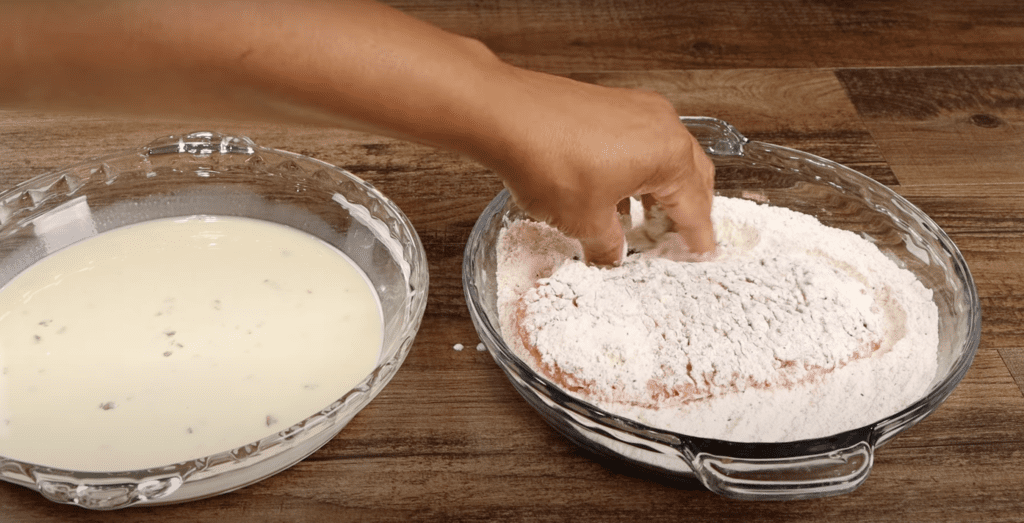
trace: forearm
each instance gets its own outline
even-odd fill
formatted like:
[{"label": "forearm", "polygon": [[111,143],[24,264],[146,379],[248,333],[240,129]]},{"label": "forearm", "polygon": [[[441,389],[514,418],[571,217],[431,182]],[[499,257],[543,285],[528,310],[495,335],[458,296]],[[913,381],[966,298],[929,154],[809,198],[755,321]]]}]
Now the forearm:
[{"label": "forearm", "polygon": [[446,32],[380,4],[368,2],[137,2],[34,3],[0,3],[1,36],[0,77],[0,105],[181,115],[252,120],[284,120],[342,125],[455,150],[483,160],[498,122],[496,103],[507,93],[510,69],[478,42]]},{"label": "forearm", "polygon": [[715,246],[709,218],[714,167],[682,125],[671,103],[654,93],[597,86],[512,67],[500,61],[479,42],[449,33],[367,0],[324,2],[283,1],[169,0],[42,2],[0,0],[0,106],[77,109],[256,120],[294,121],[341,125],[457,151],[496,171],[522,209],[581,240],[588,261],[614,264],[622,255],[623,235],[614,211],[618,201],[633,194],[650,194],[665,208],[693,252],[708,252]]}]

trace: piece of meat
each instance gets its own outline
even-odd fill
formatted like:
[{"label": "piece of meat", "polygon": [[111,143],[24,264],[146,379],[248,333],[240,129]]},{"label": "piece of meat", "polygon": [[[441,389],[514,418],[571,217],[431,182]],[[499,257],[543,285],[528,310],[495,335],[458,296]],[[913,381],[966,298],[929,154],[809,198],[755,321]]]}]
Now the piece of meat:
[{"label": "piece of meat", "polygon": [[[516,303],[512,320],[517,344],[528,357],[528,363],[540,374],[561,388],[590,401],[605,401],[652,409],[682,405],[716,396],[740,391],[749,388],[771,389],[777,387],[792,387],[817,380],[826,374],[840,368],[853,361],[868,357],[885,346],[889,347],[900,337],[901,325],[892,325],[902,319],[899,314],[890,314],[883,333],[879,333],[877,338],[866,342],[846,361],[829,368],[788,360],[779,360],[778,371],[773,381],[757,381],[734,374],[725,381],[731,384],[723,387],[718,375],[694,376],[691,371],[688,380],[677,380],[674,385],[653,377],[648,380],[645,395],[628,394],[619,387],[613,387],[609,390],[600,390],[594,381],[565,370],[555,362],[545,361],[541,351],[532,340],[531,333],[526,326],[528,316],[527,303],[523,295]],[[888,290],[883,288],[876,293],[876,301],[882,301],[886,310],[896,308]],[[558,347],[548,347],[549,351]]]}]

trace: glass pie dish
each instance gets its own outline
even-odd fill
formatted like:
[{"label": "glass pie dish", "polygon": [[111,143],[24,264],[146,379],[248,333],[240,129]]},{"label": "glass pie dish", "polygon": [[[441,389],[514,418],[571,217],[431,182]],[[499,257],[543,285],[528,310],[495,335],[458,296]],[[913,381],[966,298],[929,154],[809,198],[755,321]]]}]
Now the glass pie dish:
[{"label": "glass pie dish", "polygon": [[477,221],[466,246],[463,268],[463,285],[470,313],[480,338],[520,395],[554,428],[575,443],[587,449],[672,477],[697,479],[711,491],[727,497],[758,500],[815,498],[852,492],[868,478],[877,449],[936,410],[951,393],[971,365],[980,340],[980,305],[973,279],[958,248],[932,219],[892,190],[843,165],[804,152],[747,139],[726,122],[706,117],[681,117],[681,121],[694,134],[716,165],[716,195],[754,200],[812,215],[827,226],[850,230],[869,240],[900,266],[911,271],[932,292],[939,319],[938,370],[926,393],[901,411],[861,427],[825,437],[778,443],[758,443],[710,439],[660,429],[614,414],[572,396],[530,366],[514,352],[502,337],[497,307],[496,249],[499,232],[512,220],[526,217],[505,190],[493,199]]},{"label": "glass pie dish", "polygon": [[0,194],[0,284],[5,284],[36,261],[65,246],[118,227],[163,218],[203,215],[251,218],[284,225],[324,241],[346,255],[363,272],[379,298],[382,321],[382,347],[374,367],[353,389],[316,409],[292,414],[299,422],[243,446],[143,470],[76,471],[17,460],[0,454],[0,479],[34,489],[52,501],[96,509],[172,503],[218,495],[249,485],[292,466],[328,442],[389,383],[408,355],[425,310],[428,285],[427,261],[420,239],[406,216],[377,189],[342,169],[308,157],[258,146],[247,138],[200,132],[158,139],[143,148],[102,157],[30,179]]}]

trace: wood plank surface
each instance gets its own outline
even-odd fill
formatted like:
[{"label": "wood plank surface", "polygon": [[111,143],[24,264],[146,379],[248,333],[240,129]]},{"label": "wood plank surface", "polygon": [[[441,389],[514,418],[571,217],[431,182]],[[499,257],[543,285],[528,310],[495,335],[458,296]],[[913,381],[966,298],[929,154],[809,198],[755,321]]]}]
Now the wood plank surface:
[{"label": "wood plank surface", "polygon": [[854,67],[976,65],[997,65],[1024,62],[1024,9],[1014,0],[957,1],[951,0],[894,2],[881,0],[851,2],[804,0],[724,0],[707,2],[584,0],[520,1],[506,0],[388,0],[390,5],[454,32],[479,38],[507,61],[527,68],[562,73],[624,70]]},{"label": "wood plank surface", "polygon": [[0,522],[401,521],[719,521],[1024,521],[1024,199],[1024,11],[1017,2],[899,2],[729,1],[679,4],[674,2],[436,0],[390,2],[418,17],[483,40],[510,62],[604,85],[652,89],[666,95],[682,114],[716,116],[732,123],[749,138],[798,148],[845,163],[888,185],[930,215],[954,239],[971,269],[983,308],[982,344],[967,376],[938,411],[879,450],[868,482],[851,494],[833,498],[778,503],[733,501],[713,495],[695,481],[672,481],[587,453],[553,431],[517,394],[488,353],[475,350],[478,340],[466,308],[461,283],[462,251],[474,221],[502,184],[493,174],[458,155],[342,129],[205,121],[146,120],[108,116],[74,116],[0,110],[0,188],[91,156],[141,146],[158,137],[203,129],[248,136],[262,145],[305,154],[346,168],[380,188],[409,215],[427,250],[431,283],[426,316],[410,355],[393,382],[328,445],[289,470],[233,493],[180,505],[98,513],[51,503],[29,489],[0,482]]},{"label": "wood plank surface", "polygon": [[1002,66],[997,67],[943,68],[901,68],[842,70],[837,72],[866,126],[882,148],[881,152],[903,185],[946,183],[953,184],[1024,182],[1024,95],[1024,66]]}]

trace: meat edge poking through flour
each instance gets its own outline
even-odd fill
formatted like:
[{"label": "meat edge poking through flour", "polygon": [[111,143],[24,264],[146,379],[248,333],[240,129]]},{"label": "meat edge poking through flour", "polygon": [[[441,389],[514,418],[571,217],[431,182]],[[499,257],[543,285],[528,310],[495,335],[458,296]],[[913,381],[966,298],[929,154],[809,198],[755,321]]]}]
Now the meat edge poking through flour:
[{"label": "meat edge poking through flour", "polygon": [[[923,396],[937,372],[938,314],[929,290],[865,239],[853,233],[824,226],[812,216],[740,199],[716,197],[712,214],[719,249],[713,261],[678,262],[647,253],[631,254],[619,268],[594,268],[580,262],[580,245],[545,224],[523,220],[509,223],[499,236],[497,273],[499,317],[505,342],[532,368],[577,397],[613,413],[664,429],[698,436],[737,441],[787,441],[825,436],[866,425],[898,411]],[[636,228],[627,235],[632,245],[638,237]],[[643,219],[634,212],[626,227]]]}]

